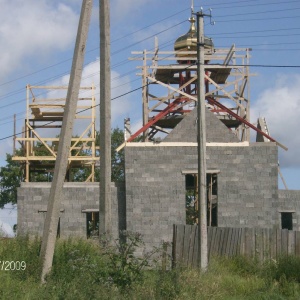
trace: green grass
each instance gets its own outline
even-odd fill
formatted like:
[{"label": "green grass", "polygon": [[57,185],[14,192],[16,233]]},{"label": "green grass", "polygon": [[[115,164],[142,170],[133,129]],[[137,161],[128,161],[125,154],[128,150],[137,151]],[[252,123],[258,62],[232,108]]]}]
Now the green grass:
[{"label": "green grass", "polygon": [[[57,242],[52,271],[47,278],[47,282],[44,286],[40,284],[40,264],[39,257],[40,243],[38,239],[32,240],[20,238],[0,241],[0,259],[7,261],[26,261],[26,271],[5,271],[0,269],[0,299],[135,299],[223,299],[268,299],[272,300],[287,299],[300,299],[300,258],[292,257],[282,257],[277,260],[264,263],[239,257],[231,259],[224,259],[216,258],[210,263],[208,271],[203,274],[191,269],[181,269],[163,272],[159,268],[141,271],[139,280],[127,280],[137,277],[129,277],[136,272],[137,264],[125,263],[122,268],[116,267],[116,253],[114,252],[114,265],[111,261],[112,256],[108,255],[107,249],[101,249],[95,241],[77,240],[78,239],[61,240]],[[123,281],[115,280],[114,275],[129,283],[123,286]],[[124,262],[123,257],[119,260]]]}]

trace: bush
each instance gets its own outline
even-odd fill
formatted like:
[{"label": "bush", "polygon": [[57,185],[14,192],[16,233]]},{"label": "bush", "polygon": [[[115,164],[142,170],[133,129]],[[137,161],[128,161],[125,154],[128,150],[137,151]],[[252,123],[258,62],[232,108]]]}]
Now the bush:
[{"label": "bush", "polygon": [[144,245],[141,235],[137,233],[127,232],[129,231],[122,231],[120,239],[115,240],[114,245],[106,247],[105,253],[108,257],[108,269],[109,279],[111,283],[123,289],[128,288],[134,283],[139,283],[143,282],[143,271],[145,268],[150,266],[150,260],[154,254],[158,252],[158,248],[153,250],[140,256],[136,255],[135,252],[138,248],[142,248]]},{"label": "bush", "polygon": [[278,281],[285,279],[288,281],[294,281],[298,283],[300,283],[300,259],[299,257],[291,256],[282,256],[276,261],[271,265],[272,274],[272,278]]}]

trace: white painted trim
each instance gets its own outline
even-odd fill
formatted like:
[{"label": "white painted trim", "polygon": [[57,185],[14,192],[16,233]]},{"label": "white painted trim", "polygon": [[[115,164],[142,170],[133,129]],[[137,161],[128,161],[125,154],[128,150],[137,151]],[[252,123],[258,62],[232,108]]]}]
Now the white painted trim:
[{"label": "white painted trim", "polygon": [[[129,142],[131,143],[126,143],[125,147],[197,147],[199,143],[191,142],[161,142],[157,143],[151,142]],[[249,142],[243,142],[223,143],[215,143],[211,142],[210,144],[209,142],[205,144],[208,147],[245,147],[249,146]]]},{"label": "white painted trim", "polygon": [[[198,170],[196,169],[185,169],[180,172],[184,175],[193,174],[198,174]],[[220,172],[220,170],[218,169],[207,169],[206,172],[206,174],[219,174]]]},{"label": "white painted trim", "polygon": [[[42,209],[38,210],[38,213],[46,213],[47,211],[47,209]],[[65,212],[65,209],[60,209],[60,212],[63,213]]]},{"label": "white painted trim", "polygon": [[99,212],[99,209],[82,209],[82,211],[80,212],[84,213],[95,212]]}]

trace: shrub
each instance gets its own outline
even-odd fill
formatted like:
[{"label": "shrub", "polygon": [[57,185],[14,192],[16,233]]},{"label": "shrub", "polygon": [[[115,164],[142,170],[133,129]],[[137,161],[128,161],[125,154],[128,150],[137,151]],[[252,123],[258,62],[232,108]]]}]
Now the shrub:
[{"label": "shrub", "polygon": [[298,283],[300,283],[300,259],[299,257],[291,256],[283,256],[279,258],[278,259],[278,260],[273,263],[271,267],[273,278],[274,279],[278,281],[282,280],[284,278],[289,281],[294,281]]},{"label": "shrub", "polygon": [[115,240],[114,245],[110,246],[106,246],[105,253],[108,257],[108,269],[109,279],[110,283],[114,284],[119,287],[123,289],[130,287],[134,282],[137,283],[137,282],[141,283],[143,280],[143,271],[145,268],[150,266],[150,260],[153,255],[159,251],[158,249],[154,249],[154,250],[144,254],[141,256],[136,255],[135,252],[138,248],[142,248],[144,245],[141,235],[142,234],[123,231],[121,235],[120,239]]}]

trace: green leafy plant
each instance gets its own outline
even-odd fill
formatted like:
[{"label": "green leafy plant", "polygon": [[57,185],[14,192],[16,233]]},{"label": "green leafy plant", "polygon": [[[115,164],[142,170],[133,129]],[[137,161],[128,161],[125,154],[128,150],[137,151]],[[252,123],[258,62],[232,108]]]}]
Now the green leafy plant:
[{"label": "green leafy plant", "polygon": [[149,252],[145,253],[141,256],[136,255],[135,251],[139,248],[142,248],[144,245],[141,234],[126,231],[122,231],[120,239],[116,239],[114,246],[108,246],[105,253],[109,258],[109,277],[108,279],[110,283],[114,284],[123,289],[130,287],[133,283],[142,282],[144,277],[143,271],[145,268],[150,266],[150,260],[156,252],[157,254],[159,250],[156,248]]}]

